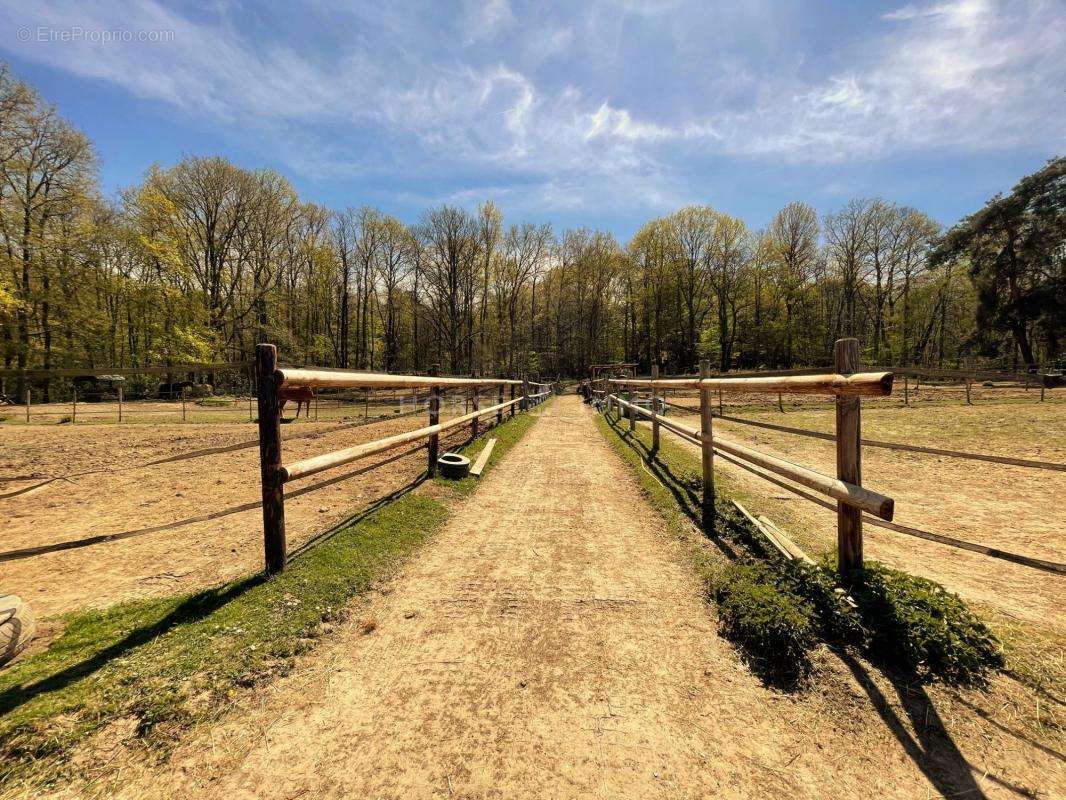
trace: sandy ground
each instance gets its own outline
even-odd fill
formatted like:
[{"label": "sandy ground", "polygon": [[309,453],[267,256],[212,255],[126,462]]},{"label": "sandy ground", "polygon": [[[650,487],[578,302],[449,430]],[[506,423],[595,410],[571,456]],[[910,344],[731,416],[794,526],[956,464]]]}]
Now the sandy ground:
[{"label": "sandy ground", "polygon": [[[922,382],[917,389],[912,378],[909,383],[906,400],[912,408],[943,406],[978,407],[989,404],[1009,403],[1023,405],[1041,403],[1040,387],[1034,384],[1027,390],[1021,385],[1010,383],[994,383],[991,387],[977,382],[971,385],[970,399],[971,405],[967,404],[965,385],[961,384]],[[743,410],[778,409],[778,399],[775,394],[731,392],[723,392],[723,404],[726,409]],[[780,400],[785,409],[831,408],[832,399],[818,395],[785,395]],[[863,398],[865,408],[901,408],[905,406],[904,378],[896,376],[892,396],[884,398]],[[1045,402],[1062,402],[1066,397],[1066,388],[1045,389]],[[675,390],[668,393],[667,399],[681,403],[696,402],[689,392]]]},{"label": "sandy ground", "polygon": [[[867,447],[863,449],[863,484],[896,499],[894,522],[1051,561],[1066,562],[1066,504],[1056,499],[1066,497],[1066,473]],[[990,404],[909,409],[864,406],[863,435],[868,438],[982,453],[1066,463],[1066,443],[1058,433],[1066,429],[1066,404]],[[1066,632],[1062,611],[1066,601],[1066,581],[1061,577],[868,525],[864,527],[865,556],[938,581],[966,598],[990,605],[1013,617]],[[757,500],[751,509],[776,521],[813,553],[835,549],[835,512],[815,505],[719,458],[715,465]],[[827,474],[835,474],[834,443],[715,419],[715,432],[722,436]],[[726,413],[787,426],[832,432],[833,410],[748,414],[727,409]],[[699,418],[671,409],[669,416],[692,427],[699,427]]]},{"label": "sandy ground", "polygon": [[[253,421],[255,413],[254,399],[246,396],[215,396],[203,399],[188,398],[184,404],[179,400],[147,400],[125,401],[122,405],[122,424],[146,424],[157,425]],[[393,391],[386,393],[372,392],[369,399],[358,390],[320,390],[308,408],[301,408],[300,420],[322,421],[377,417],[403,413],[426,405],[425,393]],[[97,402],[77,402],[32,403],[28,419],[25,405],[0,404],[0,417],[5,425],[16,426],[29,423],[35,426],[49,426],[74,422],[78,424],[119,424],[119,404],[113,400]],[[444,395],[442,408],[454,402],[463,405],[466,394],[454,391]],[[296,404],[290,403],[285,408],[286,417],[296,417]]]},{"label": "sandy ground", "polygon": [[[989,725],[958,704],[892,683],[863,664],[826,654],[813,692],[789,696],[763,688],[715,631],[714,619],[679,548],[638,491],[629,472],[595,429],[591,412],[574,397],[560,398],[431,542],[398,575],[288,677],[247,696],[229,718],[188,738],[163,769],[118,761],[119,774],[100,791],[116,797],[249,798],[681,798],[968,797],[1053,797],[1065,792],[1060,755],[1002,726]],[[77,796],[76,787],[66,787],[57,796]]]},{"label": "sandy ground", "polygon": [[[220,424],[202,425],[131,425],[25,426],[0,428],[0,477],[16,479],[0,482],[0,518],[4,519],[0,551],[0,590],[27,598],[40,619],[86,606],[103,607],[122,600],[196,589],[254,571],[262,565],[262,529],[257,446],[221,453],[195,455],[200,451],[257,441],[254,424]],[[417,477],[426,468],[424,450],[359,475],[366,467],[395,457],[388,453],[291,484],[287,489],[286,521],[289,550]],[[342,422],[284,425],[283,461],[288,462],[419,427],[425,420],[419,415],[338,430]],[[75,547],[4,561],[16,551],[34,547],[63,547],[71,542]],[[130,534],[119,540],[93,544],[92,536]],[[185,459],[149,465],[172,457]]]}]

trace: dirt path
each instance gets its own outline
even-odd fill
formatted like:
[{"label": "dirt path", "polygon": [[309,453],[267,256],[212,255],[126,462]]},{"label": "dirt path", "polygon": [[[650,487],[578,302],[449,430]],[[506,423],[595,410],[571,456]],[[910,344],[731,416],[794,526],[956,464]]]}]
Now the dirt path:
[{"label": "dirt path", "polygon": [[[183,744],[163,773],[133,767],[119,777],[120,797],[300,798],[305,797],[441,798],[851,797],[862,790],[877,796],[918,797],[950,790],[983,797],[956,746],[928,736],[929,714],[913,727],[892,699],[884,701],[898,744],[859,687],[864,680],[891,698],[892,690],[858,670],[859,681],[832,689],[838,708],[829,709],[820,694],[802,700],[768,691],[751,676],[728,643],[719,638],[697,581],[622,464],[595,429],[591,412],[574,397],[560,398],[415,561],[291,676],[252,696],[229,720]],[[1018,750],[1009,737],[993,751]],[[1046,774],[1047,763],[1027,764],[1035,774]],[[929,761],[922,771],[914,757],[916,752]]]}]

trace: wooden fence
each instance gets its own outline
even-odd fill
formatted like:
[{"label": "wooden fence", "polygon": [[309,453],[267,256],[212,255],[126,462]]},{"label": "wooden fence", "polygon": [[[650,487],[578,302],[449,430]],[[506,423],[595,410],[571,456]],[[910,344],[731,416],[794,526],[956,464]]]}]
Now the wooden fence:
[{"label": "wooden fence", "polygon": [[[594,390],[604,395],[608,414],[617,407],[619,415],[625,410],[631,431],[635,428],[637,414],[651,419],[653,451],[659,447],[660,428],[664,427],[701,446],[702,481],[703,485],[702,511],[705,528],[712,524],[714,511],[714,456],[716,452],[782,476],[834,499],[837,507],[838,568],[844,581],[849,583],[863,565],[862,515],[864,511],[882,520],[891,521],[894,511],[894,499],[863,487],[861,475],[861,446],[860,401],[862,397],[883,397],[892,394],[893,376],[891,372],[858,372],[859,348],[857,339],[837,340],[834,350],[835,374],[821,374],[711,378],[707,362],[701,366],[701,376],[694,378],[659,379],[655,367],[651,379],[606,379]],[[836,408],[836,477],[829,476],[714,435],[711,408],[712,391],[815,394],[835,397]],[[665,418],[657,412],[660,390],[694,389],[699,391],[701,424],[698,430]],[[650,392],[651,400],[647,409],[631,401],[636,388]],[[628,389],[628,400],[611,391],[613,386]]]},{"label": "wooden fence", "polygon": [[[440,377],[434,374],[422,376],[278,366],[276,346],[262,343],[256,347],[256,370],[258,390],[258,422],[266,573],[271,574],[284,570],[286,560],[284,488],[287,483],[425,439],[428,449],[427,474],[432,477],[436,473],[440,434],[469,423],[472,439],[478,435],[481,417],[495,415],[497,424],[502,423],[506,411],[513,417],[517,409],[526,410],[546,399],[551,393],[550,385],[509,379]],[[281,447],[281,406],[278,390],[296,388],[424,389],[429,391],[428,426],[283,465]],[[471,389],[472,412],[440,422],[441,391],[454,388]],[[480,394],[487,390],[495,390],[495,404],[480,408]]]}]

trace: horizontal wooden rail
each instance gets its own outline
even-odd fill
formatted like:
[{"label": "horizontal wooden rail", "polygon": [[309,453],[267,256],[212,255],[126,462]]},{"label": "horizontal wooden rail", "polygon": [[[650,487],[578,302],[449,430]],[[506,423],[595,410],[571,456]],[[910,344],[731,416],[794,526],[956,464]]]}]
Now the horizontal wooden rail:
[{"label": "horizontal wooden rail", "polygon": [[[735,456],[829,496],[849,506],[866,511],[882,519],[891,520],[894,512],[894,503],[893,499],[860,486],[830,477],[788,461],[761,453],[751,448],[714,436],[712,443],[715,449]],[[658,423],[699,443],[703,441],[702,435],[695,429],[660,417]],[[615,396],[611,396],[621,406],[648,417],[652,416],[651,412]]]},{"label": "horizontal wooden rail", "polygon": [[403,375],[380,373],[280,367],[277,371],[277,383],[279,387],[347,388],[354,387],[377,388],[429,388],[438,387],[443,388],[512,385],[521,385],[521,381],[502,379],[463,378]]},{"label": "horizontal wooden rail", "polygon": [[[879,527],[948,546],[973,552],[1046,572],[1062,575],[1066,574],[1066,563],[1055,562],[1006,551],[892,522],[884,521],[865,515],[864,522]],[[835,510],[835,505],[781,480],[739,459],[726,454],[722,456],[735,465],[752,473],[815,504],[830,510]]]},{"label": "horizontal wooden rail", "polygon": [[891,367],[896,374],[912,376],[921,378],[944,379],[952,379],[960,381],[995,381],[1025,383],[1030,380],[1035,383],[1041,380],[1041,373],[1030,374],[987,370],[955,370],[905,366]]},{"label": "horizontal wooden rail", "polygon": [[[1015,466],[1056,471],[1066,471],[1066,463],[1052,462],[1003,456],[999,456],[938,448],[863,438],[861,442],[863,446],[909,452],[913,452]],[[717,413],[716,417],[725,421],[824,440],[832,441],[836,438],[831,434],[816,431],[743,418]],[[698,409],[670,404],[675,407],[684,408],[692,413],[698,413]]]},{"label": "horizontal wooden rail", "polygon": [[285,483],[359,460],[423,438],[442,433],[477,418],[501,411],[521,402],[521,397],[494,406],[476,410],[467,414],[433,425],[325,454],[302,460],[280,468],[278,478],[281,483]]},{"label": "horizontal wooden rail", "polygon": [[[1066,471],[1066,463],[1045,461],[954,450],[880,440],[863,438],[860,443],[865,447],[869,447],[933,455],[1051,471]],[[833,434],[734,416],[715,412],[714,418],[729,422],[828,441],[836,441]],[[699,413],[699,407],[664,401],[667,406],[694,415]]]},{"label": "horizontal wooden rail", "polygon": [[874,372],[873,373],[802,375],[764,377],[688,379],[610,379],[610,384],[646,388],[671,389],[685,388],[706,391],[715,390],[747,392],[806,394],[825,394],[841,397],[886,396],[891,395],[893,383],[893,372]]}]

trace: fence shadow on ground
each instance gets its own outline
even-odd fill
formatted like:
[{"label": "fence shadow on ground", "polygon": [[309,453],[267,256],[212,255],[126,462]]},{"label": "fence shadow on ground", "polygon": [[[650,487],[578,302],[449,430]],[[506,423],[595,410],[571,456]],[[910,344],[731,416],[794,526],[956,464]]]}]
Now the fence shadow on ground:
[{"label": "fence shadow on ground", "polygon": [[188,597],[170,612],[155,621],[132,630],[116,642],[102,649],[83,661],[62,668],[54,673],[27,685],[14,686],[0,693],[0,715],[7,714],[39,696],[62,689],[93,674],[114,660],[179,626],[201,620],[222,606],[240,596],[264,580],[263,576],[257,575],[227,585],[202,591]]},{"label": "fence shadow on ground", "polygon": [[[78,549],[104,543],[118,541],[171,530],[193,524],[208,522],[228,516],[261,508],[262,502],[257,500],[194,516],[157,525],[109,534],[104,534],[73,540],[68,540],[40,546],[0,552],[0,563],[56,552]],[[317,481],[287,494],[290,499],[354,478],[377,468],[411,455],[421,449],[426,449],[424,444],[369,465],[345,472],[340,475]]]},{"label": "fence shadow on ground", "polygon": [[709,530],[704,526],[702,518],[702,501],[699,489],[702,479],[694,474],[690,477],[679,475],[665,462],[658,458],[653,448],[639,437],[631,434],[627,426],[622,425],[623,420],[616,419],[608,415],[604,415],[604,419],[624,443],[640,456],[645,467],[654,478],[668,491],[674,496],[678,508],[702,534],[730,559],[735,560],[739,555],[734,547],[713,529]]},{"label": "fence shadow on ground", "polygon": [[[987,798],[974,775],[974,770],[953,741],[925,688],[912,677],[889,668],[875,668],[892,685],[900,700],[906,719],[901,717],[870,675],[870,666],[843,648],[829,648],[849,670],[868,697],[872,706],[915,764],[942,795],[948,797]],[[701,500],[697,485],[679,475],[667,464],[659,460],[651,446],[628,430],[628,420],[613,418],[607,414],[606,421],[623,442],[641,457],[645,467],[675,498],[678,509],[724,553],[734,560],[738,554],[730,545],[713,531],[706,531],[701,523]],[[1021,797],[1034,797],[1030,790],[1013,784],[991,773],[984,773],[987,779]]]},{"label": "fence shadow on ground", "polygon": [[[867,665],[850,653],[835,649],[835,654],[848,669],[868,697],[872,706],[911,759],[943,797],[988,798],[974,776],[975,770],[956,745],[925,688],[911,677],[889,669],[878,670],[891,684],[897,695],[906,719],[902,718],[871,676]],[[1021,797],[1034,798],[1033,792],[1025,787],[1015,785],[992,773],[982,770],[983,777]]]}]

